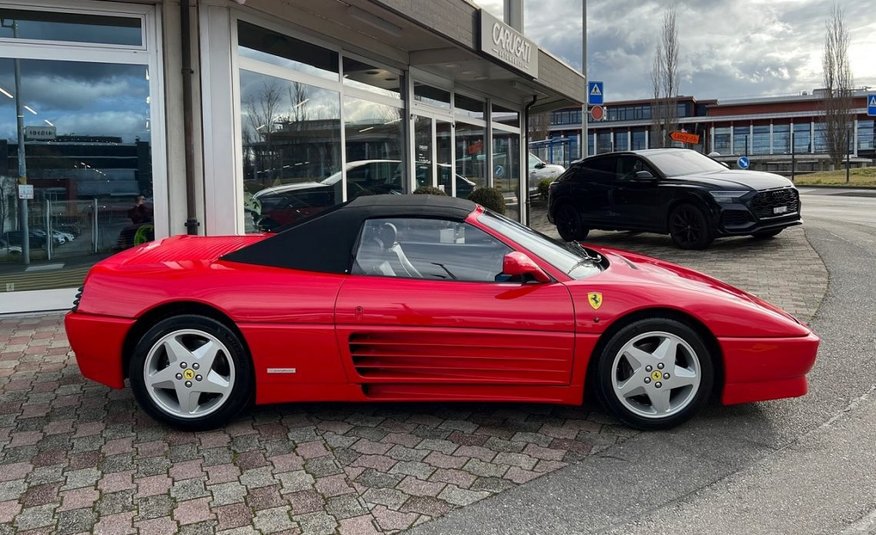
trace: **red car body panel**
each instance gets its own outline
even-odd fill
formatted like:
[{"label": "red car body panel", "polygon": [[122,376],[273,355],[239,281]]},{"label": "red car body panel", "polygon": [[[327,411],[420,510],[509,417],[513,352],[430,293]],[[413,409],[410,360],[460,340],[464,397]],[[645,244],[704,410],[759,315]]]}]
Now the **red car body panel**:
[{"label": "red car body panel", "polygon": [[[544,260],[478,223],[479,208],[467,221],[527,254],[556,281],[542,284],[457,282],[312,272],[227,261],[218,258],[266,237],[175,237],[125,251],[96,265],[89,274],[79,307],[65,317],[68,336],[83,375],[117,389],[124,385],[125,339],[137,321],[164,307],[172,309],[188,304],[207,305],[236,325],[253,360],[256,400],[259,404],[301,401],[434,400],[581,403],[588,365],[601,338],[620,319],[636,313],[672,313],[688,315],[715,339],[724,368],[721,399],[725,404],[803,395],[819,341],[808,328],[774,306],[706,275],[641,255],[599,248],[611,267],[583,280],[572,280]],[[588,303],[589,292],[601,292],[603,301],[596,309]]]}]

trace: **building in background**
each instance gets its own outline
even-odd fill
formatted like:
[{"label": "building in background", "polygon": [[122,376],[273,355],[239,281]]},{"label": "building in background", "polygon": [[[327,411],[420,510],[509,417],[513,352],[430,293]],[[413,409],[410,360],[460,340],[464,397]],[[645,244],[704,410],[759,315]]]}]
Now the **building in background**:
[{"label": "building in background", "polygon": [[[269,188],[332,193],[289,197],[281,207],[288,218],[367,194],[386,192],[409,193],[419,185],[442,186],[449,195],[464,194],[479,185],[501,188],[511,217],[525,220],[526,125],[529,114],[582,105],[586,92],[583,76],[524,36],[522,19],[509,25],[465,0],[402,2],[395,0],[284,0],[201,0],[140,2],[49,0],[23,2],[0,0],[0,251],[0,312],[68,307],[90,265],[130,243],[187,232],[187,221],[200,234],[233,234],[256,230],[266,217],[258,193]],[[25,237],[16,186],[19,180],[17,108],[22,110],[26,175],[35,195],[27,201],[29,237]],[[151,220],[136,223],[127,215],[137,196],[145,196]],[[31,246],[30,264],[26,266],[14,241],[26,238]],[[187,94],[185,73],[191,73],[191,98]],[[516,13],[522,13],[522,0],[512,0]]]},{"label": "building in background", "polygon": [[[828,169],[830,159],[826,147],[823,117],[823,98],[817,90],[805,95],[726,100],[701,100],[688,96],[678,97],[678,123],[684,131],[699,135],[700,144],[685,146],[707,154],[716,153],[717,160],[734,163],[740,155],[748,155],[753,169],[791,173],[792,137],[795,168],[798,172]],[[647,149],[651,147],[651,113],[653,102],[649,99],[605,103],[606,115],[603,121],[588,123],[589,155],[615,151]],[[874,148],[875,119],[866,115],[866,92],[858,90],[855,94],[853,108],[854,119],[849,126],[851,132],[850,161],[853,166],[871,165],[876,155]],[[579,155],[581,108],[570,108],[551,112],[548,145],[556,147],[567,143],[571,155]],[[545,141],[535,140],[533,146],[545,146]],[[567,166],[569,161],[558,161]]]}]

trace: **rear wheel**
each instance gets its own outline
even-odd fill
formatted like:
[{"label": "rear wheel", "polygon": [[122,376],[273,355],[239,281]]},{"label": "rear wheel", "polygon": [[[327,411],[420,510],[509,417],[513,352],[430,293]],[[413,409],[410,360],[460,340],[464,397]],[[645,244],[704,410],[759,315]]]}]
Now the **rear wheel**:
[{"label": "rear wheel", "polygon": [[684,323],[666,318],[654,318],[637,321],[624,327],[611,337],[598,357],[596,372],[597,390],[607,409],[620,420],[634,428],[648,430],[667,429],[688,420],[701,408],[710,394],[713,382],[713,364],[711,356],[699,335]]},{"label": "rear wheel", "polygon": [[759,240],[763,240],[775,237],[785,229],[775,229],[767,231],[757,232],[752,235],[754,239]]},{"label": "rear wheel", "polygon": [[249,401],[252,390],[252,375],[249,357],[237,335],[222,323],[207,317],[192,315],[182,315],[163,320],[147,331],[137,345],[129,367],[129,375],[134,396],[143,409],[156,420],[181,429],[198,430],[214,428],[229,422]]},{"label": "rear wheel", "polygon": [[555,219],[557,230],[563,240],[568,241],[585,240],[590,230],[583,227],[578,212],[572,204],[563,204],[556,210]]},{"label": "rear wheel", "polygon": [[669,217],[669,230],[672,240],[680,249],[705,249],[713,241],[714,237],[705,214],[701,209],[691,204],[681,204],[672,211]]}]

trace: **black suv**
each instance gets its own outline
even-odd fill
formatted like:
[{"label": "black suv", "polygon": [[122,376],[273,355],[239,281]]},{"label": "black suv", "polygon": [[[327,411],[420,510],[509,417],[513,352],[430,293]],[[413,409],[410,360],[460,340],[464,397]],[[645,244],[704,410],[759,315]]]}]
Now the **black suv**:
[{"label": "black suv", "polygon": [[692,150],[670,148],[611,153],[594,156],[574,163],[550,187],[548,217],[565,241],[584,240],[590,229],[643,231],[669,234],[676,245],[684,249],[704,249],[718,236],[751,235],[757,238],[768,238],[779,234],[785,227],[801,224],[799,192],[788,179],[772,173],[729,169],[723,164]]}]

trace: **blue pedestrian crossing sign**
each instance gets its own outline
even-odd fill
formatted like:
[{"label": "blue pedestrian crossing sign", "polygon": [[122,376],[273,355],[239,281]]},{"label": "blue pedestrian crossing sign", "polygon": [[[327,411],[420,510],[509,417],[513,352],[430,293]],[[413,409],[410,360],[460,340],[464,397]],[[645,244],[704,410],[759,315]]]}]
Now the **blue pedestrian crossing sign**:
[{"label": "blue pedestrian crossing sign", "polygon": [[867,98],[867,116],[876,116],[876,94],[869,94]]},{"label": "blue pedestrian crossing sign", "polygon": [[588,104],[593,105],[602,105],[604,101],[603,82],[601,81],[589,81],[588,84]]},{"label": "blue pedestrian crossing sign", "polygon": [[750,164],[749,158],[745,156],[740,156],[737,161],[737,164],[740,169],[748,169],[748,168]]}]

